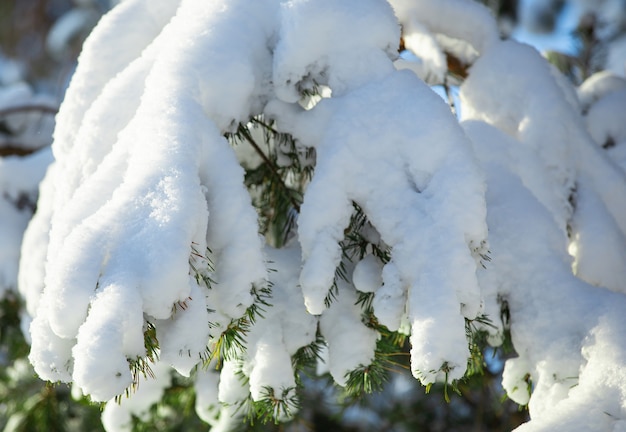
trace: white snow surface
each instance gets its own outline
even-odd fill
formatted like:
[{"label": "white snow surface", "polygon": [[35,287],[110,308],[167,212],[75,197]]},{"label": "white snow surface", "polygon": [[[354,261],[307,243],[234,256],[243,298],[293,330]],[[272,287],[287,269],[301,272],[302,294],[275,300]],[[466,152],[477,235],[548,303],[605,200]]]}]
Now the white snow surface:
[{"label": "white snow surface", "polygon": [[428,322],[450,317],[454,326],[439,326],[412,339],[414,349],[418,354],[436,339],[444,351],[431,361],[428,355],[414,357],[413,369],[420,372],[429,383],[446,360],[455,370],[453,377],[458,378],[464,374],[467,352],[456,345],[466,346],[462,313],[471,320],[481,312],[480,292],[476,278],[476,264],[470,248],[480,246],[486,238],[484,195],[484,182],[477,169],[470,151],[470,145],[446,104],[411,72],[390,70],[387,75],[340,97],[325,98],[309,111],[281,103],[271,103],[267,110],[278,119],[278,126],[317,150],[316,173],[306,192],[299,220],[298,233],[303,252],[304,264],[300,279],[308,311],[320,315],[324,309],[324,300],[332,284],[341,253],[339,245],[352,210],[352,201],[359,204],[386,244],[392,247],[392,260],[383,271],[383,286],[376,294],[374,309],[381,322],[394,330],[398,329],[402,315],[408,309],[410,322],[417,328]]},{"label": "white snow surface", "polygon": [[288,399],[295,396],[295,379],[291,359],[298,349],[314,342],[316,338],[317,320],[313,315],[307,314],[301,292],[298,287],[298,274],[300,255],[299,246],[295,243],[290,246],[279,250],[267,247],[266,254],[271,268],[272,296],[269,302],[271,306],[265,307],[262,313],[263,317],[257,321],[246,337],[248,349],[244,356],[243,371],[249,377],[250,393],[253,400],[261,400],[269,390],[278,399]]},{"label": "white snow surface", "polygon": [[[326,341],[328,348],[326,361],[329,372],[337,384],[345,386],[347,382],[349,373],[355,369],[369,366],[374,359],[374,353],[379,334],[374,330],[363,325],[361,315],[361,309],[357,302],[357,297],[353,288],[343,283],[338,283],[338,290],[337,299],[331,304],[329,309],[323,314],[320,320],[320,330]],[[350,350],[346,350],[345,346],[350,346]]]},{"label": "white snow surface", "polygon": [[452,38],[460,40],[472,46],[476,52],[481,53],[499,39],[499,31],[489,9],[477,2],[462,0],[389,0],[402,24],[406,25],[414,20],[421,23],[433,33],[445,35]]},{"label": "white snow surface", "polygon": [[[53,198],[47,197],[51,208],[41,208],[28,231],[49,233],[44,280],[32,280],[21,292],[31,293],[26,302],[39,304],[31,327],[32,345],[31,358],[38,373],[49,380],[66,380],[71,372],[83,390],[99,400],[107,400],[131,384],[126,358],[144,354],[142,333],[144,314],[159,321],[170,318],[174,304],[190,297],[189,261],[193,243],[202,254],[209,245],[217,269],[216,304],[211,307],[235,319],[251,304],[250,286],[264,279],[266,273],[255,213],[243,184],[243,173],[233,152],[219,131],[248,116],[255,82],[262,80],[262,61],[268,36],[252,9],[231,3],[228,8],[202,2],[185,2],[176,11],[171,2],[145,2],[126,1],[106,16],[86,44],[79,67],[60,113],[53,148],[56,160],[41,189],[51,191]],[[233,58],[231,71],[224,67],[227,55],[221,48],[229,38],[250,52],[247,64]],[[247,17],[251,24],[244,38],[230,16]],[[77,344],[72,353],[61,353],[50,346],[50,333],[64,346]],[[42,360],[50,355],[67,360],[61,365]],[[213,29],[206,38],[194,37],[206,29]],[[24,268],[41,266],[23,259]],[[127,25],[135,36],[122,37]],[[89,376],[99,376],[99,383],[88,383]],[[102,113],[116,112],[100,123]],[[28,257],[30,242],[26,242],[23,256]],[[211,79],[233,85],[211,85]],[[212,52],[211,61],[198,62]],[[31,286],[44,286],[42,294]]]},{"label": "white snow surface", "polygon": [[382,273],[383,265],[380,260],[372,254],[369,254],[357,263],[352,275],[352,280],[355,287],[358,291],[365,292],[374,292],[383,285]]},{"label": "white snow surface", "polygon": [[243,421],[241,413],[236,405],[222,405],[218,398],[218,387],[220,380],[220,372],[215,369],[215,364],[211,364],[206,368],[202,368],[197,371],[194,382],[194,387],[196,395],[195,402],[195,411],[202,420],[211,426],[211,431],[223,432],[228,432]]},{"label": "white snow surface", "polygon": [[[504,300],[508,306],[512,341],[519,356],[506,362],[502,383],[510,398],[522,404],[529,403],[531,421],[518,430],[617,430],[623,415],[626,368],[621,348],[604,353],[604,344],[626,330],[620,312],[626,306],[624,297],[608,290],[623,292],[624,258],[624,174],[592,140],[576,107],[567,101],[570,91],[565,91],[553,72],[533,49],[513,42],[501,42],[485,52],[473,67],[470,76],[461,88],[463,125],[474,144],[487,176],[487,220],[492,261],[480,275],[487,315],[496,317]],[[615,127],[623,122],[608,117],[605,122]],[[598,379],[603,373],[613,379]]]},{"label": "white snow surface", "polygon": [[106,432],[128,432],[133,430],[133,416],[142,421],[148,421],[150,418],[150,408],[161,400],[165,389],[169,387],[171,383],[171,369],[167,363],[159,362],[151,366],[152,376],[142,378],[131,397],[123,397],[118,401],[114,399],[108,401],[104,407],[101,418]]}]

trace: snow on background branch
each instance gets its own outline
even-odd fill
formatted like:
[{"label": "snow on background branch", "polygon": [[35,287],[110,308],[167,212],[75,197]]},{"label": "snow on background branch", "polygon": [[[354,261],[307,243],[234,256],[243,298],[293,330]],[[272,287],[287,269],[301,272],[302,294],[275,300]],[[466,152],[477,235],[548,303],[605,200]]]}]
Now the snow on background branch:
[{"label": "snow on background branch", "polygon": [[[0,159],[1,213],[11,256],[0,257],[0,293],[18,286],[27,306],[22,320],[31,340],[30,362],[43,380],[68,382],[95,401],[108,401],[102,418],[108,430],[129,429],[133,415],[142,419],[178,373],[196,380],[196,409],[202,419],[220,429],[250,406],[262,407],[279,420],[289,420],[299,408],[300,369],[322,359],[337,385],[352,388],[356,370],[366,379],[378,363],[379,346],[390,333],[410,336],[412,374],[425,385],[463,379],[471,355],[468,322],[489,334],[490,344],[501,345],[509,335],[518,356],[506,361],[502,385],[513,400],[530,408],[531,421],[518,430],[619,430],[626,421],[625,353],[619,340],[626,330],[622,311],[626,305],[626,180],[625,79],[612,74],[595,75],[577,89],[531,47],[500,39],[498,27],[486,7],[468,0],[260,0],[252,3],[241,0],[125,1],[103,17],[88,39],[56,120],[51,163],[40,186],[37,210],[23,238],[17,285],[17,250],[30,213],[19,207],[21,196],[31,197],[51,156],[45,149],[30,156]],[[296,229],[287,223],[283,248],[265,244],[255,203],[274,189],[288,196],[285,219],[298,212]],[[447,86],[449,57],[472,67],[460,88],[460,121],[425,82]],[[267,165],[270,186],[255,188],[251,172]],[[39,103],[23,87],[12,89],[11,103]],[[397,57],[400,38],[421,63],[412,65]],[[6,128],[16,129],[31,112],[7,115]],[[137,391],[118,405],[113,398]],[[356,235],[361,252],[350,249]],[[312,177],[304,172],[315,160]]]}]

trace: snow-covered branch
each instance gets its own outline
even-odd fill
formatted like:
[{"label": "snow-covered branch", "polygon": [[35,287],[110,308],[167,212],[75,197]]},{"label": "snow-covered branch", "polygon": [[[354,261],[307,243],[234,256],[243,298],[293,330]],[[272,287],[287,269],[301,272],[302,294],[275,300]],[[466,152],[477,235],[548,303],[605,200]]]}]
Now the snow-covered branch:
[{"label": "snow-covered branch", "polygon": [[[85,44],[78,67],[59,112],[52,150],[54,160],[41,184],[37,211],[23,238],[18,288],[26,301],[25,323],[30,325],[30,360],[43,380],[70,382],[95,401],[108,401],[138,386],[147,403],[108,405],[103,415],[109,428],[127,427],[132,414],[141,417],[172,380],[170,369],[196,380],[197,411],[205,421],[221,427],[253,405],[284,421],[297,411],[301,370],[321,360],[338,386],[370,388],[367,374],[379,369],[381,344],[390,334],[410,337],[411,373],[425,385],[461,380],[466,373],[473,328],[487,333],[489,342],[499,346],[509,334],[518,357],[506,361],[503,384],[510,398],[530,407],[531,421],[519,430],[618,428],[626,419],[625,352],[618,342],[626,327],[621,311],[626,305],[626,186],[624,142],[624,80],[596,77],[578,91],[531,47],[500,39],[496,24],[486,8],[469,0],[181,0],[125,0],[103,18]],[[447,83],[449,55],[472,67],[460,88],[460,122],[445,101],[425,83]],[[274,222],[286,241],[278,250],[265,244],[271,224],[259,222],[265,218]],[[413,68],[397,60],[400,39],[423,63]],[[141,389],[153,368],[152,397]]]}]

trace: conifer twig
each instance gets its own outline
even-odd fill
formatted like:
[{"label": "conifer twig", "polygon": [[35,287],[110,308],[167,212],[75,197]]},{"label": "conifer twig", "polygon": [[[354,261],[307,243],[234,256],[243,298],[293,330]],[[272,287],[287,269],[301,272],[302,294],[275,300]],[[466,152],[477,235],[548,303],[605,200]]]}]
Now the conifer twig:
[{"label": "conifer twig", "polygon": [[[267,156],[253,138],[245,127],[241,127],[240,132],[246,139],[253,148],[268,166],[273,175],[278,179],[285,189],[288,187],[284,184],[282,177],[274,164]],[[299,213],[300,211],[300,204],[288,193],[288,197],[291,203],[295,210]]]}]

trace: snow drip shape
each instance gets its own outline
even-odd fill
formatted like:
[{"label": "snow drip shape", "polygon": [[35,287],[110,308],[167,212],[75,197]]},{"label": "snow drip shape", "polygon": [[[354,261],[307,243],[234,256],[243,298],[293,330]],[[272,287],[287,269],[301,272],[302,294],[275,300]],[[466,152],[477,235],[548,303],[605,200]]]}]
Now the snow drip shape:
[{"label": "snow drip shape", "polygon": [[[234,403],[249,395],[257,401],[269,390],[291,397],[296,380],[283,374],[296,350],[315,341],[317,321],[328,342],[331,372],[342,385],[349,371],[372,360],[377,334],[364,326],[355,331],[362,343],[347,347],[332,331],[337,326],[361,326],[354,287],[342,282],[339,301],[326,310],[325,302],[341,257],[340,243],[356,202],[391,252],[391,260],[383,267],[380,286],[369,288],[374,294],[374,311],[381,323],[396,331],[404,320],[411,324],[412,372],[425,383],[463,377],[468,355],[464,318],[472,319],[481,313],[482,302],[476,274],[477,256],[486,251],[485,185],[471,151],[471,145],[446,104],[412,73],[393,69],[400,32],[391,6],[383,0],[296,0],[292,1],[196,0],[182,1],[126,0],[104,17],[88,40],[59,115],[53,148],[55,159],[42,184],[40,206],[27,231],[22,252],[21,291],[26,297],[32,340],[30,359],[42,379],[73,382],[94,400],[104,401],[122,393],[134,382],[132,364],[154,356],[188,376],[229,323],[242,317],[255,299],[254,287],[270,285],[265,259],[275,260],[274,309],[250,329],[246,352],[224,363],[219,382],[219,401]],[[264,249],[258,233],[257,217],[244,184],[244,173],[224,135],[260,114],[276,119],[278,127],[317,152],[317,166],[302,203],[298,232],[299,241],[289,253],[294,260]],[[328,86],[333,95],[306,112],[297,102],[317,86]],[[146,340],[158,338],[158,351],[150,352]],[[241,390],[240,373],[249,379],[248,388]]]},{"label": "snow drip shape", "polygon": [[[240,317],[252,302],[251,287],[267,278],[255,212],[243,183],[243,172],[222,133],[260,107],[262,83],[266,83],[271,62],[267,45],[270,27],[255,12],[271,10],[272,2],[258,2],[256,7],[243,6],[245,2],[186,2],[128,0],[105,16],[86,44],[77,71],[60,112],[53,148],[56,159],[41,187],[43,204],[28,230],[34,235],[50,230],[44,279],[30,282],[43,287],[43,291],[23,286],[28,302],[39,304],[33,312],[31,360],[40,377],[53,381],[73,381],[95,400],[106,400],[123,392],[133,381],[128,362],[145,355],[144,334],[146,320],[156,323],[156,336],[162,335],[161,356],[186,375],[206,349],[209,335],[208,306],[225,322]],[[216,268],[215,285],[210,293],[190,275],[190,256],[205,255],[208,246]],[[25,241],[25,257],[30,255],[27,248],[45,246]],[[23,269],[40,266],[25,259]],[[181,304],[188,310],[172,313]],[[181,351],[194,361],[185,361]],[[240,25],[248,31],[237,32]]]},{"label": "snow drip shape", "polygon": [[[315,174],[305,194],[299,221],[298,233],[303,255],[303,267],[300,279],[308,312],[322,315],[341,257],[341,242],[355,203],[361,207],[385,244],[391,247],[391,260],[382,271],[383,284],[375,293],[374,312],[382,324],[393,330],[398,330],[403,316],[407,315],[412,328],[412,371],[425,384],[447,377],[453,379],[463,377],[468,355],[463,316],[473,320],[480,312],[481,303],[472,248],[479,249],[486,240],[484,184],[471,156],[471,146],[446,104],[410,71],[394,71],[392,60],[399,35],[397,24],[389,12],[389,6],[374,2],[289,2],[283,10],[283,22],[274,60],[274,82],[279,100],[270,103],[265,111],[277,119],[277,126],[318,152]],[[333,95],[306,112],[295,102],[298,88],[309,83],[329,86]],[[302,49],[312,42],[312,25],[325,29],[313,49]]]},{"label": "snow drip shape", "polygon": [[[623,293],[623,279],[617,284],[612,278],[614,274],[623,274],[625,263],[612,257],[623,256],[626,191],[624,174],[591,139],[574,97],[574,89],[567,86],[534,49],[511,41],[502,41],[488,48],[472,67],[469,77],[461,87],[463,126],[473,142],[487,177],[487,214],[492,261],[487,270],[480,273],[487,315],[496,317],[505,306],[510,318],[511,338],[518,357],[506,361],[502,385],[515,402],[529,405],[531,421],[517,429],[521,431],[597,431],[623,430],[625,417],[626,373],[623,344],[618,342],[626,330],[623,314],[626,298],[606,288]],[[600,238],[615,239],[599,248],[593,242]],[[578,264],[577,275],[572,272],[572,255]],[[612,267],[603,274],[592,269]],[[593,280],[595,287],[583,281]],[[598,255],[589,253],[595,247]]]},{"label": "snow drip shape", "polygon": [[[460,91],[463,126],[473,143],[487,180],[487,219],[492,262],[479,275],[487,316],[496,317],[502,313],[508,316],[512,341],[518,356],[506,361],[502,383],[509,397],[521,404],[529,404],[531,421],[517,429],[521,431],[615,431],[624,429],[626,413],[626,364],[623,343],[617,342],[626,330],[623,311],[626,306],[623,275],[626,268],[623,249],[626,224],[626,177],[620,167],[620,155],[611,150],[603,152],[607,131],[611,131],[612,143],[619,142],[619,129],[624,122],[604,113],[602,125],[594,117],[591,93],[611,90],[611,113],[623,113],[617,107],[620,93],[606,88],[620,85],[614,80],[588,84],[579,92],[581,103],[577,102],[575,89],[532,48],[510,41],[500,41],[491,35],[466,30],[495,28],[495,22],[477,25],[488,18],[476,4],[456,0],[430,1],[392,0],[398,16],[410,31],[423,29],[452,38],[461,37],[478,51],[479,55]],[[452,12],[452,4],[475,10],[452,22],[460,26],[447,28],[439,18]],[[485,327],[495,342],[502,337],[502,328]],[[585,120],[580,113],[589,109],[587,121],[591,134],[584,128]]]}]

